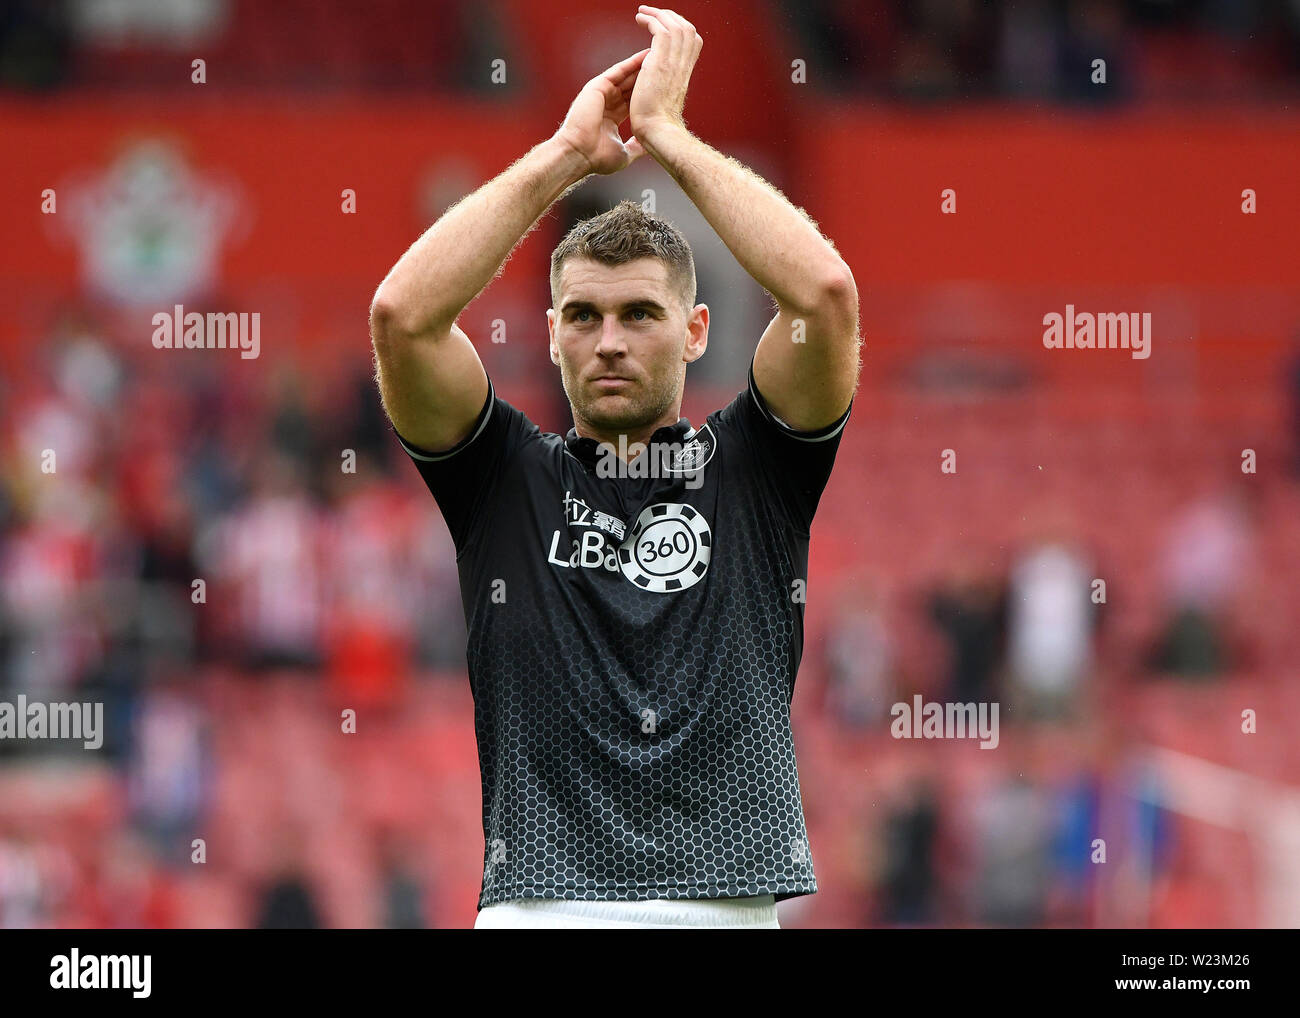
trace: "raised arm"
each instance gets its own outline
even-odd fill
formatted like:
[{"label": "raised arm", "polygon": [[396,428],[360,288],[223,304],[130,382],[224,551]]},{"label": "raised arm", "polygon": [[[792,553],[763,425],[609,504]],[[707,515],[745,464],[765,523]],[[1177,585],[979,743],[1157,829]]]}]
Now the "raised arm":
[{"label": "raised arm", "polygon": [[636,20],[651,32],[652,42],[630,102],[630,121],[636,141],[629,146],[650,153],[679,184],[747,272],[772,296],[779,310],[762,336],[754,357],[755,383],[774,414],[791,427],[809,432],[833,423],[846,411],[856,389],[859,370],[858,297],[851,270],[813,220],[754,172],[689,133],[681,117],[690,75],[703,43],[692,24],[670,10],[641,5]]},{"label": "raised arm", "polygon": [[455,322],[465,307],[497,276],[509,255],[556,199],[591,173],[609,174],[625,167],[641,153],[627,149],[619,135],[619,126],[628,116],[628,100],[647,49],[612,67],[583,86],[558,131],[495,178],[453,206],[408,249],[381,283],[370,306],[370,334],[376,362],[376,377],[384,407],[397,431],[410,443],[435,453],[450,449],[467,436],[487,397],[487,377],[474,345]]}]

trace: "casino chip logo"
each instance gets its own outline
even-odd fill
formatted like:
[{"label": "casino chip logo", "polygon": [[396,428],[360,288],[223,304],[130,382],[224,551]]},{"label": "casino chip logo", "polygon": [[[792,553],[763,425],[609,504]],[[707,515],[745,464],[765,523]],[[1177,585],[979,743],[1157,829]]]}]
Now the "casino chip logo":
[{"label": "casino chip logo", "polygon": [[699,581],[708,569],[711,552],[711,530],[704,516],[690,505],[675,503],[658,503],[641,511],[631,532],[618,549],[618,557],[622,573],[636,586],[652,592],[669,593],[685,589]]}]

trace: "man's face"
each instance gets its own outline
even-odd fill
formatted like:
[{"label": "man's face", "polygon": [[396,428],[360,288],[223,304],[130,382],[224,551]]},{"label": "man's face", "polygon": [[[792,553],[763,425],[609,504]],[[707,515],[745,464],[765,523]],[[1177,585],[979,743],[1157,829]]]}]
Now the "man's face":
[{"label": "man's face", "polygon": [[615,267],[584,259],[568,259],[562,268],[557,308],[548,310],[551,360],[560,367],[564,388],[578,420],[596,431],[623,432],[645,427],[680,405],[686,365],[703,354],[707,341],[708,308],[702,304],[686,311],[669,285],[667,265],[655,258],[643,258]]}]

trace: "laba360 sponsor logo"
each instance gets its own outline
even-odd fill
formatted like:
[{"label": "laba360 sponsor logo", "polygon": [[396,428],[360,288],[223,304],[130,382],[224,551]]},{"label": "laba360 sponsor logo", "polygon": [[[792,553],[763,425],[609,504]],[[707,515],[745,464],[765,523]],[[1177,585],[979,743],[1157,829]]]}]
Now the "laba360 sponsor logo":
[{"label": "laba360 sponsor logo", "polygon": [[692,586],[706,574],[711,557],[712,533],[704,514],[684,503],[658,503],[644,508],[625,535],[625,524],[608,513],[593,511],[585,501],[565,492],[566,521],[570,527],[584,527],[579,537],[572,537],[568,558],[562,557],[562,531],[556,530],[552,535],[547,561],[560,568],[602,569],[611,573],[621,571],[628,580],[642,589],[658,593],[674,593]]}]

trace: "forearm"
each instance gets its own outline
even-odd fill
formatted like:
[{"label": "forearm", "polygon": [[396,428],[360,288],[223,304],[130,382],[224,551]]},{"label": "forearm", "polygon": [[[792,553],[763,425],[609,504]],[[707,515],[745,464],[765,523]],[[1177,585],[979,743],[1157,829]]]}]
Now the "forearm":
[{"label": "forearm", "polygon": [[589,170],[583,157],[554,136],[540,143],[499,175],[453,206],[406,251],[382,282],[374,298],[374,314],[385,318],[389,327],[401,333],[416,334],[450,326],[465,307],[493,280],[515,247],[530,232],[547,209],[572,186],[584,179]]},{"label": "forearm", "polygon": [[670,173],[745,269],[786,311],[811,312],[821,304],[828,289],[841,284],[847,271],[842,258],[809,217],[753,171],[708,145],[682,127],[671,127],[638,138],[643,147]]}]

